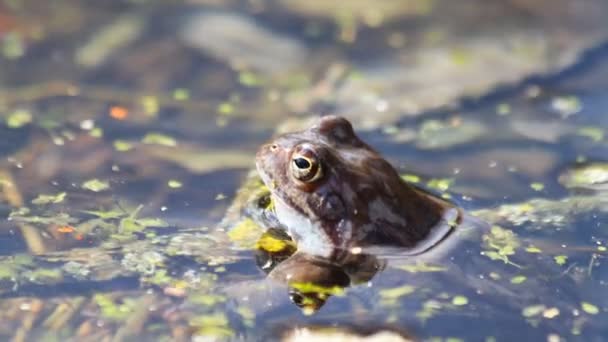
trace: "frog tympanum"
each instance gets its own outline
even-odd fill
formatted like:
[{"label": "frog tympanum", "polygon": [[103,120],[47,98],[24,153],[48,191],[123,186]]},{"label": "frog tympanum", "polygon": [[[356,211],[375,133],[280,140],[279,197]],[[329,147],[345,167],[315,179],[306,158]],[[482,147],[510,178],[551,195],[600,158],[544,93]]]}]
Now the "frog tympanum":
[{"label": "frog tympanum", "polygon": [[324,257],[331,257],[338,251],[362,251],[377,246],[401,247],[405,254],[419,254],[431,248],[450,234],[455,223],[460,220],[460,212],[450,204],[434,197],[406,183],[392,166],[377,152],[356,135],[350,123],[345,118],[334,116],[320,117],[316,124],[306,130],[282,135],[261,147],[256,156],[256,167],[263,181],[270,190],[277,218],[296,242],[298,251]]}]

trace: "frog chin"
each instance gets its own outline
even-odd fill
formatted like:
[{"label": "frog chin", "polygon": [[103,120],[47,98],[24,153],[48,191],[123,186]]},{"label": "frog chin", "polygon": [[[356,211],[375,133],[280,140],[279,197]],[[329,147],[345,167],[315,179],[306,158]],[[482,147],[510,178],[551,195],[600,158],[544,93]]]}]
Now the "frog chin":
[{"label": "frog chin", "polygon": [[334,249],[334,247],[329,237],[325,234],[323,229],[315,222],[306,217],[290,206],[277,196],[273,196],[276,216],[281,223],[287,227],[288,232],[292,238],[296,241],[298,250],[307,253],[323,257],[330,257]]}]

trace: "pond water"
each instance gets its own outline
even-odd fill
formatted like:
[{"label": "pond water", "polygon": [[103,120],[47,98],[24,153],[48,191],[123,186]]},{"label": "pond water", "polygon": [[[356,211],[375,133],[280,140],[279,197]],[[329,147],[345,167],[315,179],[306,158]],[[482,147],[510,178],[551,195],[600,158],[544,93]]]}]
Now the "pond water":
[{"label": "pond water", "polygon": [[[4,340],[282,340],[292,331],[305,335],[393,333],[405,338],[439,341],[571,340],[600,341],[608,334],[607,270],[608,220],[608,29],[604,18],[608,5],[604,1],[520,0],[351,1],[213,0],[165,1],[143,0],[81,1],[1,0],[0,7],[0,338]],[[289,284],[266,276],[270,268],[286,266],[284,259],[296,248],[283,236],[262,235],[263,191],[252,172],[256,149],[274,134],[302,127],[310,117],[333,113],[349,118],[361,138],[381,152],[409,182],[446,198],[488,224],[477,226],[441,259],[421,262],[364,258],[343,268],[321,267],[328,275],[318,284]],[[292,263],[291,270],[303,269],[302,263]]]}]

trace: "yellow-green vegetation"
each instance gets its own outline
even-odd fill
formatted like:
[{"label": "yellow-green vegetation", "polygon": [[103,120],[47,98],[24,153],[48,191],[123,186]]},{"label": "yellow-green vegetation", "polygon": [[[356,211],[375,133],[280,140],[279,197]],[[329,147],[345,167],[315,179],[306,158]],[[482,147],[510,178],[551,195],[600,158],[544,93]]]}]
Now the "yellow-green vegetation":
[{"label": "yellow-green vegetation", "polygon": [[256,241],[255,248],[262,250],[272,253],[276,253],[285,251],[290,252],[288,251],[294,252],[297,247],[293,241],[275,237],[271,234],[263,234],[261,238]]},{"label": "yellow-green vegetation", "polygon": [[227,298],[223,295],[208,293],[194,293],[188,297],[188,301],[195,304],[211,307],[222,303],[226,302]]},{"label": "yellow-green vegetation", "polygon": [[239,83],[245,86],[250,87],[254,87],[262,85],[263,81],[255,73],[247,71],[241,71],[238,76]]},{"label": "yellow-green vegetation", "polygon": [[3,37],[0,48],[1,48],[2,56],[10,60],[17,59],[21,57],[25,54],[26,50],[26,46],[25,39],[19,32],[14,32],[8,31]]},{"label": "yellow-green vegetation", "polygon": [[380,289],[378,293],[381,299],[381,304],[386,306],[391,305],[396,305],[402,297],[412,294],[416,291],[416,287],[411,285],[403,285],[401,286],[392,288],[384,289]]},{"label": "yellow-green vegetation", "polygon": [[96,138],[100,138],[103,137],[103,129],[98,127],[94,127],[89,131],[89,135]]},{"label": "yellow-green vegetation", "polygon": [[437,314],[438,314],[440,310],[444,308],[444,306],[440,301],[432,299],[423,302],[422,307],[417,313],[416,311],[416,318],[417,316],[420,320],[425,321],[431,318]]},{"label": "yellow-green vegetation", "polygon": [[420,126],[416,143],[418,147],[425,149],[437,149],[446,148],[467,143],[479,138],[485,133],[485,127],[480,123],[470,120],[464,120],[460,119],[445,121],[433,120],[427,120]]},{"label": "yellow-green vegetation", "polygon": [[582,127],[578,129],[577,134],[588,138],[595,142],[599,142],[603,140],[605,135],[605,131],[600,128],[596,127]]},{"label": "yellow-green vegetation", "polygon": [[219,114],[226,115],[232,114],[234,111],[235,110],[234,105],[228,102],[223,102],[218,105],[217,110]]},{"label": "yellow-green vegetation", "polygon": [[403,179],[407,182],[414,183],[418,183],[422,180],[421,179],[418,175],[412,174],[404,174],[400,176]]},{"label": "yellow-green vegetation", "polygon": [[256,315],[254,310],[248,307],[244,306],[241,306],[236,309],[236,312],[240,315],[244,325],[245,325],[250,328],[254,326],[255,320]]},{"label": "yellow-green vegetation", "polygon": [[582,104],[579,98],[575,96],[560,96],[553,98],[552,103],[551,103],[554,110],[555,110],[559,113],[564,117],[566,117],[579,112],[582,108]]},{"label": "yellow-green vegetation", "polygon": [[10,113],[6,118],[6,125],[10,128],[20,128],[32,122],[33,119],[31,114],[28,110],[18,109]]},{"label": "yellow-green vegetation", "polygon": [[60,193],[53,195],[45,194],[41,194],[30,202],[32,202],[32,204],[38,205],[51,204],[55,204],[63,202],[67,195],[67,193],[65,192],[60,192]]},{"label": "yellow-green vegetation", "polygon": [[569,188],[581,188],[596,189],[600,190],[604,187],[608,186],[608,163],[591,163],[575,167],[561,174],[559,178],[560,183]]},{"label": "yellow-green vegetation", "polygon": [[214,312],[216,313],[211,313],[194,317],[190,319],[189,324],[197,329],[194,335],[194,340],[198,336],[221,338],[227,338],[233,336],[234,332],[230,326],[229,321],[225,314],[220,312]]},{"label": "yellow-green vegetation", "polygon": [[36,224],[45,225],[49,225],[53,224],[58,226],[69,225],[79,221],[68,214],[63,212],[52,212],[44,213],[40,215],[33,214],[31,209],[26,207],[22,207],[12,211],[9,215],[9,219],[15,222]]},{"label": "yellow-green vegetation", "polygon": [[172,179],[167,182],[168,187],[173,188],[175,189],[180,188],[183,186],[182,182],[179,181],[174,179]]},{"label": "yellow-green vegetation", "polygon": [[181,101],[185,101],[189,99],[190,97],[190,92],[188,89],[182,88],[178,88],[173,91],[173,98],[176,100]]},{"label": "yellow-green vegetation", "polygon": [[515,254],[516,250],[520,245],[520,243],[517,237],[513,231],[505,229],[499,226],[493,226],[488,234],[484,234],[482,238],[483,240],[485,250],[482,251],[482,254],[493,260],[500,260],[505,263],[520,267],[517,265],[510,261],[509,257]]},{"label": "yellow-green vegetation", "polygon": [[510,105],[505,103],[500,103],[502,104],[497,105],[496,110],[497,114],[500,115],[507,115],[511,113],[511,109]]},{"label": "yellow-green vegetation", "polygon": [[534,254],[538,253],[542,253],[542,250],[535,246],[531,245],[527,247],[526,247],[525,251],[529,253],[534,253]]},{"label": "yellow-green vegetation", "polygon": [[419,262],[415,264],[413,264],[399,265],[394,267],[411,273],[426,272],[440,272],[445,271],[448,269],[446,267],[437,265],[428,264],[428,263]]},{"label": "yellow-green vegetation", "polygon": [[132,143],[129,142],[125,140],[116,139],[113,144],[116,151],[123,152],[125,152],[131,150],[133,147]]},{"label": "yellow-green vegetation", "polygon": [[158,133],[147,133],[142,139],[142,143],[147,144],[158,145],[170,147],[174,147],[177,146],[177,142],[174,138],[164,134]]},{"label": "yellow-green vegetation", "polygon": [[530,186],[533,190],[537,191],[541,191],[544,190],[545,186],[544,184],[537,182],[533,182],[535,183],[531,183]]},{"label": "yellow-green vegetation", "polygon": [[591,315],[595,315],[599,313],[600,312],[599,308],[595,305],[588,302],[581,302],[581,309],[585,312]]},{"label": "yellow-green vegetation", "polygon": [[455,179],[444,178],[442,179],[432,179],[428,181],[427,186],[430,188],[443,192],[447,191],[453,183]]},{"label": "yellow-green vegetation", "polygon": [[126,320],[134,311],[134,307],[137,302],[133,299],[126,298],[121,302],[115,302],[109,295],[101,294],[95,294],[93,297],[94,302],[98,305],[102,317],[109,320],[118,322]]},{"label": "yellow-green vegetation", "polygon": [[[239,247],[251,249],[258,247],[258,240],[265,230],[256,223],[256,222],[249,218],[245,218],[245,219],[238,223],[236,226],[229,230],[227,234],[231,241],[238,245]],[[263,246],[271,248],[272,241],[267,242],[268,246]],[[263,240],[267,241],[272,238],[269,237]],[[263,248],[261,248],[267,250],[269,249]],[[268,251],[274,251],[273,249]],[[278,240],[276,243],[279,244]]]},{"label": "yellow-green vegetation", "polygon": [[110,188],[109,182],[97,179],[92,179],[85,182],[80,186],[84,189],[86,189],[94,192],[98,192],[106,190]]},{"label": "yellow-green vegetation", "polygon": [[336,286],[324,286],[313,283],[307,282],[292,282],[288,284],[292,288],[297,290],[301,293],[312,293],[323,296],[330,296],[328,295],[336,296],[340,296],[344,295],[345,291],[344,287]]},{"label": "yellow-green vegetation", "polygon": [[26,268],[34,265],[34,261],[31,255],[23,254],[18,254],[18,255],[0,258],[0,280],[11,280],[20,275],[21,272]]},{"label": "yellow-green vegetation", "polygon": [[556,255],[558,256],[554,256],[554,261],[555,259],[556,264],[561,265],[567,264],[566,263],[568,259],[568,256],[564,255]]},{"label": "yellow-green vegetation", "polygon": [[510,281],[512,284],[516,284],[516,285],[524,283],[527,279],[527,277],[523,275],[519,275],[512,277]]},{"label": "yellow-green vegetation", "polygon": [[144,109],[145,113],[151,116],[155,116],[157,115],[160,108],[159,101],[157,97],[153,96],[142,96],[141,100],[141,104]]},{"label": "yellow-green vegetation", "polygon": [[541,304],[537,304],[539,305],[534,305],[528,306],[522,309],[522,315],[525,317],[532,317],[540,315],[546,308],[546,306]]},{"label": "yellow-green vegetation", "polygon": [[452,297],[452,304],[458,306],[463,306],[468,304],[469,302],[467,297],[459,295]]}]

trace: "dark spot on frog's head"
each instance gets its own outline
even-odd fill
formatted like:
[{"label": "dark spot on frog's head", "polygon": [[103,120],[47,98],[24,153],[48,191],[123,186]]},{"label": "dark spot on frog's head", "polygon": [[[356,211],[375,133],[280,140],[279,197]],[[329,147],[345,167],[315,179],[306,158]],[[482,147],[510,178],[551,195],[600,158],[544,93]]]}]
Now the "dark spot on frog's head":
[{"label": "dark spot on frog's head", "polygon": [[320,134],[327,138],[331,142],[338,144],[347,144],[356,145],[360,144],[360,141],[356,135],[350,122],[341,116],[331,116],[327,116],[321,117],[315,126],[318,130]]}]

